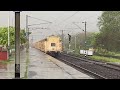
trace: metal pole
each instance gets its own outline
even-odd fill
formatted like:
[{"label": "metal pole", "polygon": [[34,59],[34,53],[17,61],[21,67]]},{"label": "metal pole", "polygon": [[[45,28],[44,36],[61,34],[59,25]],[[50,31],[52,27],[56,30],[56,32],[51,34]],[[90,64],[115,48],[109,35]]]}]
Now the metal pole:
[{"label": "metal pole", "polygon": [[62,50],[64,50],[64,41],[63,30],[62,31]]},{"label": "metal pole", "polygon": [[76,35],[75,37],[75,51],[76,49]]},{"label": "metal pole", "polygon": [[20,78],[20,12],[15,12],[15,78]]},{"label": "metal pole", "polygon": [[86,51],[86,20],[85,23],[85,58],[87,56]]},{"label": "metal pole", "polygon": [[10,44],[9,32],[10,34],[9,29],[10,24],[9,26],[10,16],[10,12],[9,10],[8,21],[8,48]]},{"label": "metal pole", "polygon": [[69,52],[70,50],[70,38],[69,40],[70,36],[68,33],[69,45]]},{"label": "metal pole", "polygon": [[10,24],[10,12],[9,10],[8,19],[8,57],[10,53],[10,32],[9,28]]},{"label": "metal pole", "polygon": [[26,15],[26,35],[27,39],[27,43],[26,47],[27,45],[26,50],[28,53],[29,45],[28,47],[29,41],[29,40],[28,36],[29,38],[28,33],[28,15]]},{"label": "metal pole", "polygon": [[87,54],[86,49],[86,21],[81,23],[85,23],[85,31],[84,29],[85,33],[85,57],[87,56],[86,52]]},{"label": "metal pole", "polygon": [[28,52],[29,50],[29,27],[28,29]]}]

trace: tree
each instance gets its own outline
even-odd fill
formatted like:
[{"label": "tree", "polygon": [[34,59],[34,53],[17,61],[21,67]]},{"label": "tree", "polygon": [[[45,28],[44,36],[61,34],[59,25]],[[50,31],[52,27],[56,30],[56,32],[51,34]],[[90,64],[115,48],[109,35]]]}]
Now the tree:
[{"label": "tree", "polygon": [[[81,49],[85,49],[85,37],[84,33],[78,33],[80,34],[72,35],[71,40],[71,44],[70,42],[71,46],[71,49],[75,49],[75,36],[76,38],[76,48],[77,50]],[[94,34],[95,33],[89,32],[87,32],[87,39],[86,37],[87,43],[87,49],[90,49],[88,48],[93,47],[93,44],[91,43],[95,42],[94,37],[93,33]],[[64,40],[65,42],[66,47],[68,47],[69,43],[69,37],[68,37]],[[68,34],[68,36],[69,36],[69,35]]]},{"label": "tree", "polygon": [[98,25],[100,32],[100,33],[96,38],[96,44],[97,46],[105,49],[109,51],[119,51],[120,49],[119,44],[120,46],[120,11],[104,11],[100,17],[98,18],[99,20]]},{"label": "tree", "polygon": [[[6,27],[1,27],[0,30],[0,45],[3,45],[8,46],[8,28]],[[11,26],[10,27],[10,31],[9,29],[10,33],[10,45],[14,45],[15,43],[15,28]],[[20,44],[22,44],[26,43],[25,30],[24,29],[20,31]]]},{"label": "tree", "polygon": [[26,39],[25,30],[23,28],[20,33],[20,43],[22,44],[26,43]]}]

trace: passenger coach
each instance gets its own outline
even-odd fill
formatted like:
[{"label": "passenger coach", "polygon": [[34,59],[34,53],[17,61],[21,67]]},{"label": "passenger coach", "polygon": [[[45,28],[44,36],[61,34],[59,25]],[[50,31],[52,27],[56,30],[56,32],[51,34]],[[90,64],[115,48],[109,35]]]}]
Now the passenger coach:
[{"label": "passenger coach", "polygon": [[51,36],[50,36],[45,39],[39,41],[35,43],[35,48],[36,48],[46,53],[51,54],[57,55],[58,53],[62,52],[62,42],[60,37],[53,35]]}]

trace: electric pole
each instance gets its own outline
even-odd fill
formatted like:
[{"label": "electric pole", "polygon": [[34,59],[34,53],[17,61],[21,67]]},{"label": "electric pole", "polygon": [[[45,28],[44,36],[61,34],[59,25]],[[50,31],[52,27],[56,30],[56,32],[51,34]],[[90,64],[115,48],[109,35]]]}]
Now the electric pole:
[{"label": "electric pole", "polygon": [[87,56],[86,51],[86,21],[81,23],[85,23],[85,58]]},{"label": "electric pole", "polygon": [[69,50],[70,52],[70,48],[71,44],[70,46],[71,39],[71,35],[69,34],[68,34],[69,42]]},{"label": "electric pole", "polygon": [[15,78],[20,78],[20,11],[15,11]]},{"label": "electric pole", "polygon": [[10,23],[10,12],[9,10],[8,19],[8,54],[10,54],[10,29],[9,31]]},{"label": "electric pole", "polygon": [[[77,26],[77,27],[83,31],[85,31],[85,49],[86,47],[86,22],[81,22],[84,23],[85,23],[85,30],[83,30],[80,26],[76,24],[77,22],[73,22],[73,24]],[[79,48],[80,50],[80,45]],[[80,22],[78,22],[78,23],[79,23]],[[86,58],[86,55],[85,56]]]},{"label": "electric pole", "polygon": [[28,15],[26,15],[26,31],[27,43],[26,47],[27,45],[26,49],[26,52],[28,52],[29,46],[29,37],[28,24]]},{"label": "electric pole", "polygon": [[76,49],[76,35],[75,37],[75,51]]}]

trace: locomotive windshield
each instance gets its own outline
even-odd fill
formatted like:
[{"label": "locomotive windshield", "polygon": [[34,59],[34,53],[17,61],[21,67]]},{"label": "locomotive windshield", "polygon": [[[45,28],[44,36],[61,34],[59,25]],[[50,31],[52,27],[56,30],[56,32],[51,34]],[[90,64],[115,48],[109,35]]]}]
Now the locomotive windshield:
[{"label": "locomotive windshield", "polygon": [[51,43],[51,46],[55,46],[55,43]]}]

